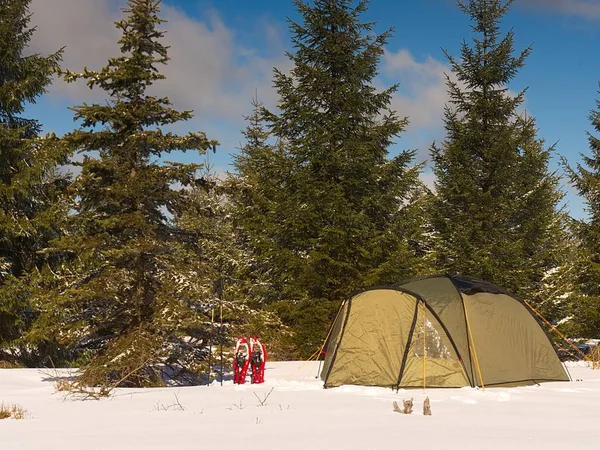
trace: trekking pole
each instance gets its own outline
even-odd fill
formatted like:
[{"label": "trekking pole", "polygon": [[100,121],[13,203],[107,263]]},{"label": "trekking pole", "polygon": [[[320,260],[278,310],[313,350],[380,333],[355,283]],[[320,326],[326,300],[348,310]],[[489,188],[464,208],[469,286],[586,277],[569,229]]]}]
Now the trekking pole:
[{"label": "trekking pole", "polygon": [[[218,342],[220,346],[220,367],[219,371],[220,379],[220,385],[223,386],[223,296],[222,298],[223,290],[223,277],[221,276],[213,283],[213,292],[216,294],[219,301],[220,309],[220,316],[219,337]],[[211,325],[214,321],[214,308],[212,314]],[[211,353],[209,356],[209,367],[210,363],[212,354],[212,345],[211,348]],[[213,330],[211,326],[211,336]]]},{"label": "trekking pole", "polygon": [[212,360],[211,362],[212,356],[212,344],[209,339],[209,348],[208,365],[206,377],[207,379],[207,386],[210,386],[210,382],[211,366]]},{"label": "trekking pole", "polygon": [[220,351],[220,385],[223,386],[223,295],[222,297],[223,291],[223,278],[221,277],[219,281],[219,289],[220,311],[220,329],[219,331],[221,344]]},{"label": "trekking pole", "polygon": [[214,309],[212,309],[211,312],[211,331],[210,333],[208,342],[209,346],[208,365],[207,376],[207,385],[210,386],[210,380],[212,364],[212,338],[214,319]]}]

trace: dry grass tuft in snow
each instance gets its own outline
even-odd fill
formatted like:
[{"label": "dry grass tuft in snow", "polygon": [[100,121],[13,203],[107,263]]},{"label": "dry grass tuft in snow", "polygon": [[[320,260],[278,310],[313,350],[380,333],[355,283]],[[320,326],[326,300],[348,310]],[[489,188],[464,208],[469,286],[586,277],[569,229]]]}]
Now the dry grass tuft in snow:
[{"label": "dry grass tuft in snow", "polygon": [[77,400],[100,400],[98,399],[109,397],[115,387],[109,387],[101,386],[96,388],[94,387],[87,386],[78,382],[77,374],[70,371],[62,372],[55,368],[51,371],[41,371],[48,379],[52,380],[55,391],[63,394],[65,398],[70,397]]},{"label": "dry grass tuft in snow", "polygon": [[600,345],[596,345],[591,349],[589,354],[588,356],[592,363],[594,369],[600,369]]},{"label": "dry grass tuft in snow", "polygon": [[99,400],[110,396],[114,389],[113,387],[109,387],[101,386],[97,388],[88,386],[66,378],[61,378],[55,382],[55,389],[60,392],[64,393],[66,397],[72,397],[77,400]]},{"label": "dry grass tuft in snow", "polygon": [[12,369],[21,368],[23,367],[13,362],[5,360],[0,360],[0,369]]},{"label": "dry grass tuft in snow", "polygon": [[11,418],[17,420],[26,419],[29,415],[26,409],[25,409],[19,405],[15,404],[10,404],[0,403],[0,419],[6,419]]}]

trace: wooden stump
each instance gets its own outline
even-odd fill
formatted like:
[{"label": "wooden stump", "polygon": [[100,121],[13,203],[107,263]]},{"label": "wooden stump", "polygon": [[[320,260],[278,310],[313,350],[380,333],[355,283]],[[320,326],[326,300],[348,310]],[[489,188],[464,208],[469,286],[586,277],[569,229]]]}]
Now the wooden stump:
[{"label": "wooden stump", "polygon": [[393,402],[393,407],[394,411],[399,413],[406,414],[411,414],[413,410],[413,398],[409,399],[411,400],[403,400],[403,409],[401,409],[396,401]]},{"label": "wooden stump", "polygon": [[423,407],[423,415],[432,415],[430,405],[430,401],[428,397],[427,397],[424,402]]}]

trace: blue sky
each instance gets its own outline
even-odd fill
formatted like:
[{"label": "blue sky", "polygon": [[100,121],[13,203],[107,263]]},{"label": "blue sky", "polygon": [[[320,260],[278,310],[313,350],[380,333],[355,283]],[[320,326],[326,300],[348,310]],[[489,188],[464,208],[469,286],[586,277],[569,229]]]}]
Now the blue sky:
[{"label": "blue sky", "polygon": [[[232,171],[231,156],[242,143],[243,116],[250,112],[250,102],[255,92],[267,106],[273,107],[278,99],[271,87],[273,66],[286,71],[291,66],[283,52],[290,49],[286,17],[298,19],[292,0],[163,0],[162,7],[172,59],[164,71],[168,79],[156,86],[156,93],[168,96],[177,108],[195,110],[194,120],[178,126],[178,131],[206,131],[208,137],[221,143],[216,155],[210,155],[210,162],[218,172]],[[552,168],[560,171],[558,155],[565,156],[573,165],[581,160],[580,153],[589,153],[586,131],[593,131],[587,116],[595,104],[600,76],[600,60],[596,57],[600,33],[600,0],[517,0],[502,24],[505,30],[514,28],[517,51],[533,44],[533,52],[509,88],[515,92],[527,87],[525,108],[537,121],[540,137],[557,146]],[[400,82],[400,88],[393,101],[394,109],[410,118],[410,125],[391,150],[392,154],[400,149],[417,149],[419,161],[428,159],[430,142],[443,139],[442,110],[446,100],[444,73],[450,71],[441,48],[457,56],[461,41],[471,37],[468,19],[451,0],[371,0],[365,20],[377,22],[376,32],[395,27],[383,58],[377,83],[384,87]],[[120,17],[125,0],[32,0],[32,24],[38,27],[32,43],[33,51],[49,53],[65,45],[64,67],[77,71],[86,66],[93,69],[104,65],[108,57],[118,55],[116,41],[119,36],[112,23]],[[28,111],[42,122],[45,130],[61,134],[75,128],[68,106],[103,100],[103,93],[91,92],[81,84],[69,85],[57,80],[47,95]],[[566,207],[577,219],[584,216],[583,204],[565,180]],[[179,156],[186,161],[205,161],[205,157],[190,154]],[[422,177],[431,184],[431,175],[428,169]]]}]

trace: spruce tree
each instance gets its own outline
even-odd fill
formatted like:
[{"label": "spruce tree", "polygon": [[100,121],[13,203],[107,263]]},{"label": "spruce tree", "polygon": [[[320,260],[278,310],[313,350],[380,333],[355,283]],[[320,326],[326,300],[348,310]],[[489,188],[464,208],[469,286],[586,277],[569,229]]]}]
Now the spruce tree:
[{"label": "spruce tree", "polygon": [[388,158],[390,147],[408,123],[389,108],[396,85],[379,92],[374,85],[383,48],[391,34],[391,29],[378,35],[373,33],[374,24],[360,21],[367,8],[367,1],[333,0],[316,0],[310,4],[297,0],[295,4],[301,18],[301,23],[290,21],[294,51],[287,54],[294,66],[288,74],[275,69],[274,84],[279,97],[278,112],[262,111],[260,125],[269,134],[263,137],[257,123],[250,125],[246,152],[236,163],[236,168],[249,193],[242,199],[240,225],[247,234],[258,268],[265,277],[263,302],[275,301],[275,307],[295,332],[294,343],[306,357],[319,346],[339,302],[355,289],[373,284],[398,282],[414,274],[415,259],[405,231],[405,203],[417,188],[419,166],[411,167],[415,152],[402,150],[395,158]]},{"label": "spruce tree", "polygon": [[[285,182],[289,172],[289,164],[280,142],[274,142],[262,119],[261,113],[265,106],[255,98],[252,103],[253,111],[251,115],[245,118],[248,124],[244,131],[245,145],[240,149],[240,153],[234,156],[234,164],[238,172],[230,176],[227,182],[235,206],[234,215],[241,244],[257,257],[248,258],[247,269],[244,276],[250,282],[249,299],[259,299],[264,302],[269,303],[279,300],[281,292],[288,289],[283,274],[287,256],[273,251],[271,239],[265,237],[265,225],[270,226],[267,217],[280,212],[276,210],[284,204],[286,193],[281,187]],[[278,276],[268,276],[274,271],[278,271]]]},{"label": "spruce tree", "polygon": [[[570,318],[566,327],[571,334],[578,337],[595,338],[600,337],[600,139],[589,132],[588,137],[591,155],[582,155],[583,164],[579,164],[574,168],[564,161],[570,180],[576,188],[585,201],[587,217],[583,220],[574,220],[574,231],[576,238],[577,257],[575,258],[571,289],[567,291],[568,303],[568,314]],[[589,118],[596,132],[600,132],[600,101],[596,100],[596,109],[591,111]]]},{"label": "spruce tree", "polygon": [[272,243],[269,238],[265,238],[265,227],[276,219],[273,214],[278,213],[277,208],[284,203],[286,192],[280,188],[287,175],[287,161],[279,141],[274,142],[262,119],[263,104],[255,98],[252,103],[253,111],[251,115],[245,118],[248,124],[243,132],[245,143],[238,154],[234,155],[234,164],[238,170],[236,174],[230,174],[225,183],[228,197],[231,202],[231,226],[238,253],[243,256],[237,262],[235,273],[239,298],[238,307],[244,305],[247,312],[242,330],[251,335],[259,336],[268,346],[270,356],[280,359],[292,359],[298,357],[298,353],[290,339],[290,327],[282,324],[280,314],[267,308],[277,303],[289,288],[285,274],[287,260],[286,253],[274,251]]},{"label": "spruce tree", "polygon": [[85,80],[90,88],[101,88],[110,99],[104,104],[84,104],[74,108],[74,117],[82,126],[62,138],[62,143],[73,151],[84,155],[80,173],[70,188],[73,204],[67,235],[54,242],[53,250],[73,254],[72,264],[65,265],[40,289],[44,313],[37,322],[33,337],[40,339],[54,338],[77,353],[85,366],[79,383],[93,385],[160,385],[166,372],[180,380],[184,375],[200,371],[198,363],[206,356],[206,345],[211,332],[208,312],[214,299],[211,286],[207,286],[205,269],[192,250],[186,234],[174,220],[185,209],[189,194],[186,187],[195,182],[200,165],[163,161],[164,156],[175,150],[204,152],[217,144],[200,132],[180,136],[163,131],[162,127],[192,118],[191,111],[179,112],[172,108],[168,98],[156,98],[147,92],[154,82],[165,79],[156,66],[168,62],[167,49],[161,42],[164,32],[160,31],[159,0],[129,0],[124,19],[115,24],[123,32],[120,41],[121,55],[111,59],[105,67],[97,71],[85,69],[82,73],[64,72],[66,81]]},{"label": "spruce tree", "polygon": [[4,349],[5,355],[16,349],[14,357],[27,364],[35,364],[41,355],[37,353],[40,349],[20,344],[17,340],[27,331],[35,315],[30,300],[30,276],[49,259],[38,252],[45,247],[49,239],[57,236],[58,209],[53,205],[65,179],[55,171],[62,158],[60,149],[52,145],[44,145],[40,136],[41,126],[37,120],[23,116],[26,105],[33,103],[44,93],[58,67],[61,57],[60,51],[50,55],[28,54],[28,45],[34,31],[30,26],[29,0],[5,0],[0,3],[0,272],[0,348]]},{"label": "spruce tree", "polygon": [[558,177],[547,168],[554,148],[545,148],[543,139],[536,137],[535,119],[518,111],[524,100],[525,89],[512,96],[508,87],[531,52],[530,47],[514,55],[514,34],[512,29],[502,36],[499,24],[513,2],[500,0],[472,0],[457,4],[471,19],[474,36],[471,46],[466,41],[462,44],[460,60],[446,53],[456,80],[447,78],[449,101],[445,111],[446,138],[441,145],[434,144],[431,151],[436,183],[436,196],[432,204],[432,219],[436,240],[435,256],[439,270],[482,278],[530,299],[538,296],[546,272],[559,264],[561,235],[565,217],[557,206],[562,196],[558,188]]}]

